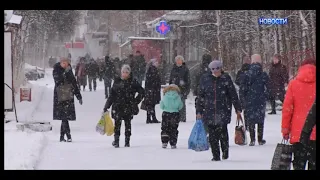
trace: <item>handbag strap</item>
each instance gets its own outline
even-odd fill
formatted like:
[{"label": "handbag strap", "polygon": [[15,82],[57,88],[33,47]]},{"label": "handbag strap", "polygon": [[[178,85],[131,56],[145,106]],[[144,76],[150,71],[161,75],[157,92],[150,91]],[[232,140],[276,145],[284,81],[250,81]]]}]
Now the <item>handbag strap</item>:
[{"label": "handbag strap", "polygon": [[241,122],[243,126],[244,124],[242,117],[241,115],[240,119],[239,121],[237,118],[236,125],[237,126],[241,125],[240,124],[240,120]]},{"label": "handbag strap", "polygon": [[281,144],[289,144],[289,141],[284,139],[282,139]]}]

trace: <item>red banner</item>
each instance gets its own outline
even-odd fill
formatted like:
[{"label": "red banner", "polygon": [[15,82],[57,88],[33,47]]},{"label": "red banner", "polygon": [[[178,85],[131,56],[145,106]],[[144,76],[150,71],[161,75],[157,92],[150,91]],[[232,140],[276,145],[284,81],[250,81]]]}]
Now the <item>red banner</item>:
[{"label": "red banner", "polygon": [[84,42],[72,42],[74,43],[70,42],[66,42],[65,44],[65,48],[69,49],[70,48],[74,48],[83,49],[84,47]]}]

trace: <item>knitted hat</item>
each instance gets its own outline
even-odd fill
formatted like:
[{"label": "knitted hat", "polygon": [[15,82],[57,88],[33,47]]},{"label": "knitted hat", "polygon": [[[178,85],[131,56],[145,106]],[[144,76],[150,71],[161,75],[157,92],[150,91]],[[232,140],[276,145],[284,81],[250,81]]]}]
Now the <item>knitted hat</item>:
[{"label": "knitted hat", "polygon": [[221,61],[217,60],[215,60],[211,62],[208,67],[211,71],[217,70],[221,69],[223,65]]},{"label": "knitted hat", "polygon": [[131,69],[129,65],[125,64],[124,64],[121,69],[121,73],[126,72],[131,73]]}]

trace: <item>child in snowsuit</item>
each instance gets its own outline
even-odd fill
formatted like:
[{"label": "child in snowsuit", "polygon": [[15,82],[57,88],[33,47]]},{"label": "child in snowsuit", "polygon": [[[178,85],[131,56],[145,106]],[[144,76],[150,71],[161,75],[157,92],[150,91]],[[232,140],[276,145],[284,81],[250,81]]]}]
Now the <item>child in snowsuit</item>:
[{"label": "child in snowsuit", "polygon": [[161,134],[162,148],[166,148],[169,141],[170,144],[172,149],[176,148],[177,141],[179,130],[178,132],[179,121],[180,123],[179,116],[179,112],[183,107],[183,105],[180,94],[180,90],[178,86],[173,84],[171,84],[163,90],[164,95],[160,103],[160,107],[163,111],[162,118],[161,130]]}]

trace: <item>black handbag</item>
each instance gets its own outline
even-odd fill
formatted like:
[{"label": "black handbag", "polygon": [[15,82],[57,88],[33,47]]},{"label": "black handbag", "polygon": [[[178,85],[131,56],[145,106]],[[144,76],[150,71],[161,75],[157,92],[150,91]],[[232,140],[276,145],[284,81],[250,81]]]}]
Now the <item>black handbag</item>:
[{"label": "black handbag", "polygon": [[58,102],[68,101],[69,100],[73,100],[74,96],[72,84],[66,83],[63,84],[57,87],[57,92]]},{"label": "black handbag", "polygon": [[292,158],[293,150],[293,146],[289,144],[288,145],[288,141],[283,139],[282,142],[277,144],[272,161],[271,168],[271,170],[290,170],[291,168]]}]

